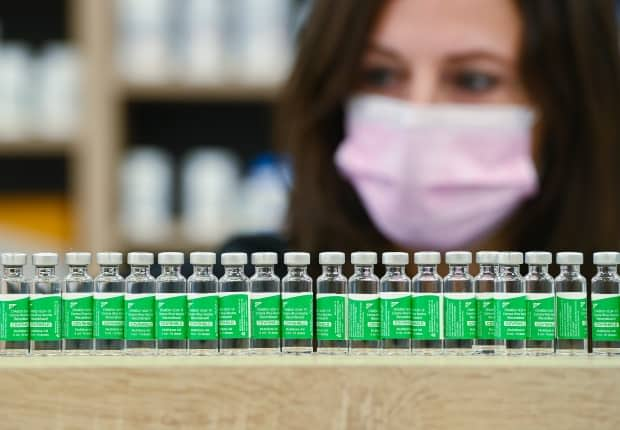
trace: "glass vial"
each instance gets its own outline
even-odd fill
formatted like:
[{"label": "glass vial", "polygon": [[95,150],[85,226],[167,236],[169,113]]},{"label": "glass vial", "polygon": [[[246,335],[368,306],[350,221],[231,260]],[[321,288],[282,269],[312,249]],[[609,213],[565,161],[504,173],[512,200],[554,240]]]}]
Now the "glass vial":
[{"label": "glass vial", "polygon": [[307,267],[310,263],[310,254],[303,252],[287,252],[284,256],[284,262],[288,269],[288,273],[282,280],[282,353],[308,354],[313,352],[313,280],[307,273]]},{"label": "glass vial", "polygon": [[414,253],[414,262],[417,266],[418,271],[412,280],[412,354],[417,355],[438,355],[443,353],[443,279],[437,272],[437,267],[441,262],[441,253],[433,251],[426,251]]},{"label": "glass vial", "polygon": [[96,254],[97,262],[100,267],[100,273],[95,279],[94,308],[94,323],[95,353],[99,355],[121,355],[124,350],[124,328],[125,324],[124,307],[126,288],[125,280],[119,273],[119,267],[123,260],[121,252],[100,252]]},{"label": "glass vial", "polygon": [[374,266],[377,262],[377,254],[373,252],[353,252],[351,256],[351,262],[354,266],[354,273],[349,280],[348,309],[349,353],[358,355],[377,354],[380,350],[381,323],[379,289],[379,279],[374,273]]},{"label": "glass vial", "polygon": [[476,262],[479,266],[479,273],[474,279],[474,285],[476,301],[477,324],[476,337],[474,344],[474,353],[482,355],[494,355],[496,351],[495,326],[495,300],[498,260],[499,253],[495,251],[480,251],[476,253]]},{"label": "glass vial", "polygon": [[250,281],[251,339],[250,342],[251,352],[258,354],[276,354],[280,352],[281,324],[281,299],[280,278],[274,274],[274,267],[277,263],[278,257],[277,253],[271,252],[256,252],[251,255],[251,262],[256,270]]},{"label": "glass vial", "polygon": [[591,283],[592,293],[591,298],[592,332],[592,352],[597,355],[614,356],[620,355],[620,278],[617,272],[617,266],[619,262],[620,254],[616,252],[595,252],[592,259],[597,268],[597,273],[592,279]]},{"label": "glass vial", "polygon": [[213,267],[216,261],[216,254],[212,252],[191,252],[190,257],[190,262],[193,266],[193,273],[188,279],[188,345],[190,355],[212,355],[218,353],[218,279],[213,273]]},{"label": "glass vial", "polygon": [[9,356],[23,356],[29,354],[29,300],[30,284],[23,275],[23,267],[26,263],[26,253],[2,253],[1,260],[3,271],[0,280],[0,355]]},{"label": "glass vial", "polygon": [[93,324],[93,309],[94,281],[88,273],[88,267],[91,262],[91,254],[87,252],[70,252],[65,254],[65,262],[68,266],[69,272],[63,282],[62,299],[63,333],[62,348],[66,355],[88,355],[93,353],[94,349]]},{"label": "glass vial", "polygon": [[462,251],[452,251],[445,254],[446,262],[449,266],[449,273],[444,279],[443,309],[444,313],[444,350],[446,354],[457,355],[469,355],[473,353],[473,344],[476,334],[476,307],[473,278],[469,273],[468,267],[472,260],[472,252]]},{"label": "glass vial", "polygon": [[526,252],[525,261],[528,265],[528,272],[524,279],[526,294],[526,314],[527,318],[526,333],[526,354],[540,356],[553,354],[555,349],[555,312],[554,279],[548,272],[548,266],[552,261],[552,254],[548,252]]},{"label": "glass vial", "polygon": [[32,355],[58,355],[61,351],[61,283],[55,273],[58,262],[58,255],[54,253],[37,253],[32,255],[32,262],[35,267],[35,275],[32,282],[30,301],[30,350]]},{"label": "glass vial", "polygon": [[556,256],[556,263],[560,265],[560,274],[555,278],[556,300],[556,355],[584,355],[588,353],[587,327],[587,298],[586,279],[580,274],[580,266],[583,262],[583,254],[579,252],[558,252]]},{"label": "glass vial", "polygon": [[181,273],[181,267],[184,262],[184,254],[180,252],[160,252],[158,256],[158,262],[161,266],[161,273],[156,282],[156,327],[157,351],[159,355],[186,355],[188,351],[187,330],[187,285],[185,277]]},{"label": "glass vial", "polygon": [[405,252],[384,252],[382,256],[382,263],[386,269],[385,275],[380,280],[381,339],[381,350],[384,355],[410,354],[411,350],[411,281],[406,272],[406,267],[409,263],[409,255]]},{"label": "glass vial", "polygon": [[132,252],[127,254],[127,262],[130,266],[130,274],[126,277],[125,314],[125,352],[129,355],[156,355],[155,319],[155,305],[156,283],[155,279],[150,272],[150,268],[154,261],[154,253],[146,252]]},{"label": "glass vial", "polygon": [[498,257],[499,273],[496,282],[495,307],[495,332],[497,344],[495,353],[506,355],[522,355],[525,351],[526,327],[526,298],[524,281],[520,273],[520,266],[523,262],[523,254],[519,252],[500,252]]},{"label": "glass vial", "polygon": [[247,253],[223,253],[220,258],[225,271],[219,282],[219,349],[221,354],[247,354],[249,350],[250,327],[249,314],[249,301],[250,283],[244,272],[244,267],[247,263]]},{"label": "glass vial", "polygon": [[317,352],[321,354],[344,354],[348,353],[347,340],[347,318],[346,314],[347,286],[347,279],[342,273],[342,266],[345,262],[345,254],[341,252],[320,252],[319,257],[319,263],[322,267],[322,273],[317,280],[316,309],[316,322]]}]

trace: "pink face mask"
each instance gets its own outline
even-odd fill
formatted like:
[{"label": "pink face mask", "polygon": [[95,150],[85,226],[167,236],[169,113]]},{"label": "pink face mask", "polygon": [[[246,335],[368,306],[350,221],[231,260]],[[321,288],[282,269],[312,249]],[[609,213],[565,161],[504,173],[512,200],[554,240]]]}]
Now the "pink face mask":
[{"label": "pink face mask", "polygon": [[525,108],[514,106],[450,105],[415,105],[394,99],[377,96],[359,96],[350,101],[347,112],[346,137],[335,154],[336,165],[341,172],[354,186],[376,227],[394,243],[415,249],[429,248],[445,250],[463,247],[481,239],[492,231],[526,199],[536,193],[538,188],[537,173],[530,153],[533,113]]}]

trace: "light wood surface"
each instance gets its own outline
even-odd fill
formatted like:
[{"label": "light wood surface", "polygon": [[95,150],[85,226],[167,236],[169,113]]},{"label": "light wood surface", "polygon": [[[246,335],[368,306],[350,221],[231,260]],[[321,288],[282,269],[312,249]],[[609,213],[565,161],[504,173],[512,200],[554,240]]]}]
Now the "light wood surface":
[{"label": "light wood surface", "polygon": [[324,429],[612,429],[620,429],[620,359],[592,358],[532,358],[510,359],[497,358],[335,357],[252,357],[159,357],[147,358],[125,357],[41,357],[0,359],[0,384],[3,394],[0,409],[2,428],[83,428],[106,429],[160,428],[249,429],[253,428]]}]

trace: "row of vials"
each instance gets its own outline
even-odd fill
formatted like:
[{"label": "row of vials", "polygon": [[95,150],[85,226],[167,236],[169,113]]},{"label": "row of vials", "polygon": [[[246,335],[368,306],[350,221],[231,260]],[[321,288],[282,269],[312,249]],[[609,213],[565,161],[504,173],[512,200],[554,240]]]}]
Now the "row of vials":
[{"label": "row of vials", "polygon": [[599,271],[591,282],[591,303],[588,307],[587,281],[580,273],[583,253],[562,251],[555,256],[561,272],[554,278],[547,272],[553,256],[548,252],[526,252],[527,274],[522,276],[519,269],[524,260],[522,252],[477,251],[476,256],[479,272],[474,278],[469,272],[472,252],[455,251],[444,254],[450,272],[443,278],[436,272],[441,260],[440,252],[416,252],[413,259],[419,270],[412,279],[406,273],[410,254],[392,251],[381,254],[385,272],[380,280],[373,271],[378,259],[376,252],[355,252],[349,257],[355,271],[349,279],[341,273],[346,254],[339,252],[321,252],[318,257],[324,273],[315,282],[306,272],[311,256],[303,251],[283,254],[289,272],[282,280],[273,272],[279,256],[271,252],[252,253],[251,262],[256,270],[250,279],[243,273],[249,257],[244,253],[223,253],[220,260],[226,271],[219,280],[213,273],[216,253],[196,252],[189,254],[195,272],[187,279],[181,275],[184,253],[166,252],[157,254],[162,274],[155,279],[149,272],[155,258],[153,253],[133,252],[126,257],[132,273],[125,279],[118,272],[124,256],[114,251],[95,254],[101,271],[94,280],[88,275],[91,253],[73,252],[64,255],[70,273],[62,280],[55,275],[58,253],[33,253],[34,279],[23,278],[26,253],[4,253],[1,257],[3,272],[0,281],[0,355],[104,354],[159,355],[261,354],[288,353],[368,354],[547,355],[555,354],[578,355],[588,354],[588,313],[592,321],[592,352],[602,355],[620,355],[620,278],[617,273],[620,252],[597,252],[592,258]]}]

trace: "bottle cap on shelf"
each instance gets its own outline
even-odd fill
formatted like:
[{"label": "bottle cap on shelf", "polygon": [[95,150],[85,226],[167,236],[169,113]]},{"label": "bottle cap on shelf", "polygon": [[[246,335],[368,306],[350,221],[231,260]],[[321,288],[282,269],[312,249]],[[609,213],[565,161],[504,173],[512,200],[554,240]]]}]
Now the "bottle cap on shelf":
[{"label": "bottle cap on shelf", "polygon": [[351,253],[351,263],[355,265],[373,265],[377,263],[377,252],[361,252],[359,251]]},{"label": "bottle cap on shelf", "polygon": [[266,266],[276,265],[278,261],[278,257],[277,253],[273,252],[256,252],[251,254],[251,263],[254,265],[268,265]]},{"label": "bottle cap on shelf", "polygon": [[154,254],[149,252],[130,252],[127,256],[127,263],[130,265],[150,265],[154,264]]},{"label": "bottle cap on shelf", "polygon": [[284,254],[284,261],[285,265],[290,266],[306,266],[310,264],[310,254],[305,252],[288,252]]},{"label": "bottle cap on shelf", "polygon": [[216,262],[216,253],[212,252],[190,252],[190,264],[195,265],[214,265]]},{"label": "bottle cap on shelf", "polygon": [[319,264],[324,265],[341,265],[345,264],[345,253],[341,252],[321,252],[319,255]]},{"label": "bottle cap on shelf", "polygon": [[58,264],[58,253],[44,252],[42,253],[36,253],[32,255],[32,261],[33,265],[38,266],[54,266]]},{"label": "bottle cap on shelf", "polygon": [[223,253],[221,256],[221,263],[226,266],[233,265],[243,265],[247,264],[247,254],[238,252],[232,252],[228,253]]},{"label": "bottle cap on shelf", "polygon": [[91,253],[87,252],[69,252],[65,254],[65,263],[68,265],[79,265],[83,266],[91,264]]},{"label": "bottle cap on shelf", "polygon": [[462,265],[467,264],[471,264],[472,260],[472,253],[468,251],[451,251],[445,253],[445,260],[447,264],[457,264]]},{"label": "bottle cap on shelf", "polygon": [[558,252],[556,255],[556,263],[562,265],[579,265],[583,264],[583,254],[580,252]]},{"label": "bottle cap on shelf", "polygon": [[530,251],[525,253],[525,260],[526,264],[539,265],[548,265],[552,263],[552,254],[549,252]]},{"label": "bottle cap on shelf", "polygon": [[482,264],[493,265],[498,264],[498,260],[499,254],[497,251],[480,251],[476,252],[476,263],[478,264]]},{"label": "bottle cap on shelf", "polygon": [[507,251],[509,252],[500,252],[498,256],[498,264],[503,265],[519,265],[523,263],[523,253],[521,252]]},{"label": "bottle cap on shelf", "polygon": [[420,265],[436,265],[441,263],[441,256],[440,252],[434,251],[422,251],[414,253],[414,260],[415,264]]},{"label": "bottle cap on shelf", "polygon": [[123,254],[120,252],[98,252],[96,255],[96,260],[99,265],[118,265],[122,264],[123,260]]},{"label": "bottle cap on shelf", "polygon": [[160,265],[179,265],[179,266],[184,264],[184,253],[180,252],[159,252],[158,255],[157,260]]},{"label": "bottle cap on shelf", "polygon": [[1,261],[3,265],[8,266],[22,266],[26,264],[27,254],[23,253],[2,253],[1,257]]},{"label": "bottle cap on shelf", "polygon": [[387,265],[394,265],[403,266],[409,264],[409,254],[405,252],[384,252],[382,255],[382,264]]},{"label": "bottle cap on shelf", "polygon": [[593,263],[596,265],[617,265],[620,253],[616,252],[594,252],[593,255]]}]

